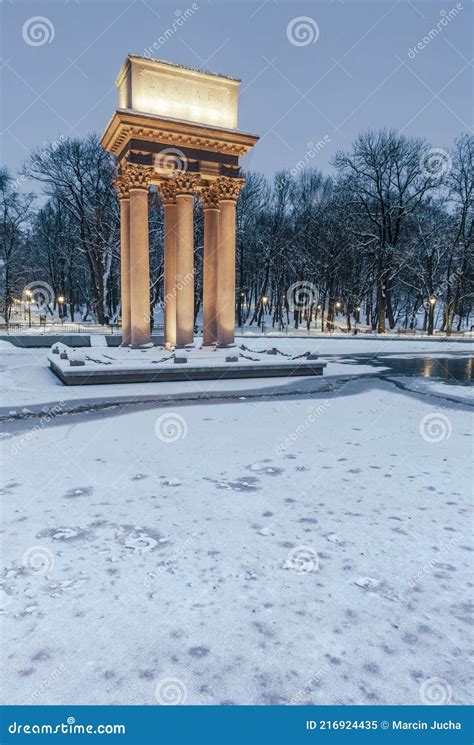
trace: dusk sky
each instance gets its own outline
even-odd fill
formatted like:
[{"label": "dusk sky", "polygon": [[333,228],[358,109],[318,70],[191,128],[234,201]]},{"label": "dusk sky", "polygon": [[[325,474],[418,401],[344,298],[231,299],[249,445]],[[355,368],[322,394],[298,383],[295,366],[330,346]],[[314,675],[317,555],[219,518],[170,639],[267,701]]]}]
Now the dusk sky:
[{"label": "dusk sky", "polygon": [[[425,136],[433,147],[449,147],[456,136],[472,127],[472,45],[471,40],[472,6],[467,2],[446,2],[329,0],[308,2],[273,0],[208,0],[167,2],[152,0],[65,0],[26,2],[19,0],[2,2],[2,161],[14,174],[31,149],[57,137],[82,136],[93,131],[102,132],[118,102],[114,81],[127,53],[146,54],[149,49],[154,57],[242,78],[239,101],[239,128],[261,135],[261,140],[243,164],[245,168],[264,172],[270,176],[279,169],[293,168],[313,144],[326,137],[326,143],[309,163],[329,173],[331,158],[338,149],[348,149],[355,136],[364,129],[391,126],[409,135]],[[31,20],[39,16],[43,37],[35,35]],[[175,20],[186,12],[187,17],[179,27]]]}]

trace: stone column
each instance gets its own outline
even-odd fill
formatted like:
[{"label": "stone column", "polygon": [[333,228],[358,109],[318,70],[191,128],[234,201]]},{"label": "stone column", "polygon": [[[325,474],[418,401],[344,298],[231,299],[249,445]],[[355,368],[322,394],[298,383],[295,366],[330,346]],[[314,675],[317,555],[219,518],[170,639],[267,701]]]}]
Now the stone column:
[{"label": "stone column", "polygon": [[176,190],[177,220],[176,229],[177,236],[176,255],[176,347],[192,346],[194,342],[194,251],[193,216],[194,192],[196,188],[198,178],[195,174],[179,173],[173,179]]},{"label": "stone column", "polygon": [[120,255],[121,277],[121,314],[122,346],[129,346],[131,342],[131,323],[130,300],[130,209],[128,181],[122,176],[117,176],[114,182],[120,205]]},{"label": "stone column", "polygon": [[150,292],[148,212],[148,194],[149,180],[153,172],[153,168],[127,163],[124,168],[124,174],[128,181],[130,193],[130,282],[131,304],[131,345],[135,348],[150,345]]},{"label": "stone column", "polygon": [[217,339],[219,346],[230,346],[234,344],[235,334],[235,274],[236,252],[236,203],[243,183],[241,179],[222,177],[217,180],[217,187],[219,196],[220,214],[220,234],[218,260],[217,295]]},{"label": "stone column", "polygon": [[159,190],[164,208],[164,322],[165,342],[166,348],[172,348],[176,346],[176,302],[177,298],[176,275],[177,224],[176,189],[173,180],[169,179],[160,183]]},{"label": "stone column", "polygon": [[202,186],[201,193],[204,210],[204,242],[203,265],[203,345],[208,346],[217,343],[217,284],[219,237],[219,194],[214,184],[210,183]]}]

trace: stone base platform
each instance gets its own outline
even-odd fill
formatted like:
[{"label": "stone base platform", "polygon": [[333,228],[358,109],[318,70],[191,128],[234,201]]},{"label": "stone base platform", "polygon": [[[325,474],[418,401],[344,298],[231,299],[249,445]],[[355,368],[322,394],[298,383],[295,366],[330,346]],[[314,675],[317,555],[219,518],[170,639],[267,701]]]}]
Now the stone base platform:
[{"label": "stone base platform", "polygon": [[203,380],[309,376],[322,375],[327,362],[317,359],[309,359],[305,356],[295,359],[281,358],[272,353],[268,354],[252,353],[251,358],[244,356],[237,350],[201,350],[195,349],[187,353],[176,352],[176,356],[181,362],[175,362],[175,354],[158,348],[142,350],[123,349],[102,351],[96,350],[75,350],[63,345],[53,345],[52,350],[48,357],[50,369],[65,385],[86,385]]}]

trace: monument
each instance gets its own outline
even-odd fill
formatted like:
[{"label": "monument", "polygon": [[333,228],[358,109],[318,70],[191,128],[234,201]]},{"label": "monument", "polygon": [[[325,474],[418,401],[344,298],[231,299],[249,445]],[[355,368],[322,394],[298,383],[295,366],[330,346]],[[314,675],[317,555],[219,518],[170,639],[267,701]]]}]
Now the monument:
[{"label": "monument", "polygon": [[101,139],[102,147],[117,157],[117,174],[115,184],[120,203],[122,344],[138,348],[150,344],[150,293],[148,215],[148,192],[151,185],[156,185],[164,206],[164,315],[165,343],[168,348],[191,346],[194,340],[194,267],[193,210],[195,194],[201,198],[204,212],[203,315],[203,345],[233,345],[235,322],[235,252],[236,204],[243,181],[238,159],[255,145],[259,137],[237,130],[238,89],[240,80],[162,61],[128,55],[116,81],[119,91],[119,107],[114,113]]}]

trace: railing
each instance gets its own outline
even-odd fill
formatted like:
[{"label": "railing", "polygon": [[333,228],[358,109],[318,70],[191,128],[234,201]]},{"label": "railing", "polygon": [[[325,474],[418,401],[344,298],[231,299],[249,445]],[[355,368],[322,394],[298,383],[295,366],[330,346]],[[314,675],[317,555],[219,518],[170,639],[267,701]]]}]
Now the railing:
[{"label": "railing", "polygon": [[20,323],[0,324],[0,333],[13,334],[52,334],[56,335],[75,334],[113,334],[121,333],[121,327],[115,324],[105,325],[90,323],[70,323],[72,322],[42,324],[37,322],[32,322],[31,324],[27,323]]}]

